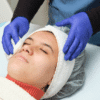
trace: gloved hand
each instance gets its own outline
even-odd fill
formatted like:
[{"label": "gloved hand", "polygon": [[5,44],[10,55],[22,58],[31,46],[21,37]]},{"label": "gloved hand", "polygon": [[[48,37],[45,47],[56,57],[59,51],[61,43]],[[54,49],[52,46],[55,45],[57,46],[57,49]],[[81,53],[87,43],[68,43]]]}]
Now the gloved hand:
[{"label": "gloved hand", "polygon": [[68,35],[68,37],[64,46],[63,51],[65,54],[65,55],[64,59],[66,60],[70,59],[68,60],[73,60],[75,58],[84,50],[87,43],[89,39],[93,33],[92,25],[91,24],[88,16],[85,12],[81,12],[77,14],[76,14],[71,17],[64,20],[55,24],[58,26],[62,26],[71,25],[71,27],[70,31]]},{"label": "gloved hand", "polygon": [[4,33],[2,37],[2,43],[4,51],[8,54],[8,55],[13,54],[13,47],[11,43],[11,38],[13,38],[13,39],[15,43],[15,44],[19,41],[19,37],[21,37],[21,39],[24,35],[24,33],[25,35],[29,28],[29,21],[24,17],[16,17],[13,21],[4,28]]}]

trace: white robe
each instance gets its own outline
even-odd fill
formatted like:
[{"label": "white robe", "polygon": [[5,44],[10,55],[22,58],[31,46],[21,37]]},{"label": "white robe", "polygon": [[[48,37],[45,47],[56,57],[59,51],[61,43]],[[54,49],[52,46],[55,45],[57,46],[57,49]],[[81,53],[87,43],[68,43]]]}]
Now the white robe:
[{"label": "white robe", "polygon": [[13,82],[7,79],[8,78],[0,77],[0,100],[37,100],[33,97],[23,89],[19,86]]}]

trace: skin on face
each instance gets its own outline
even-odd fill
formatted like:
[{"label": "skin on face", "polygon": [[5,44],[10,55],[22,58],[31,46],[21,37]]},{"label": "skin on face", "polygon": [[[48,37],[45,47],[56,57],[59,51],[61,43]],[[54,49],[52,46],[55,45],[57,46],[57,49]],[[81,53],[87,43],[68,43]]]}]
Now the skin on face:
[{"label": "skin on face", "polygon": [[[51,32],[45,31],[38,31],[40,32],[36,32],[30,36],[29,35],[29,39],[27,38],[24,42],[22,48],[15,53],[9,60],[8,65],[8,75],[13,78],[24,83],[26,83],[28,84],[36,87],[42,89],[48,85],[50,85],[52,79],[55,72],[56,66],[57,66],[58,56],[58,47],[57,42],[55,37]],[[22,61],[20,56],[19,58],[19,55],[23,55],[27,60],[29,62],[25,62],[23,59]],[[45,43],[51,46],[51,48],[47,46],[44,44],[42,43]]]}]

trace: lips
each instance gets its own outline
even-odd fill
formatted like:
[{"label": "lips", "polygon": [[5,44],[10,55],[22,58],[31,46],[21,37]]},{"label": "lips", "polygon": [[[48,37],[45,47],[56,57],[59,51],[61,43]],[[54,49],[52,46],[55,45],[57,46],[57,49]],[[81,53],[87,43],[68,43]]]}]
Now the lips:
[{"label": "lips", "polygon": [[19,57],[19,59],[28,63],[28,60],[25,58],[27,57],[25,57],[21,54],[17,54],[16,58],[17,57]]}]

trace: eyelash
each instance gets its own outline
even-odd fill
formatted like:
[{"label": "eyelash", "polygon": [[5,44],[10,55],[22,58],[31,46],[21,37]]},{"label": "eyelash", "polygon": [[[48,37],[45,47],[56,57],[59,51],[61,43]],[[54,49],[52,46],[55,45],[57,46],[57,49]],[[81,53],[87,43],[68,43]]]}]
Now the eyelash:
[{"label": "eyelash", "polygon": [[[40,50],[42,50],[45,54],[49,54],[47,52],[40,48]],[[29,44],[27,43],[23,43],[23,47],[25,44]]]}]

